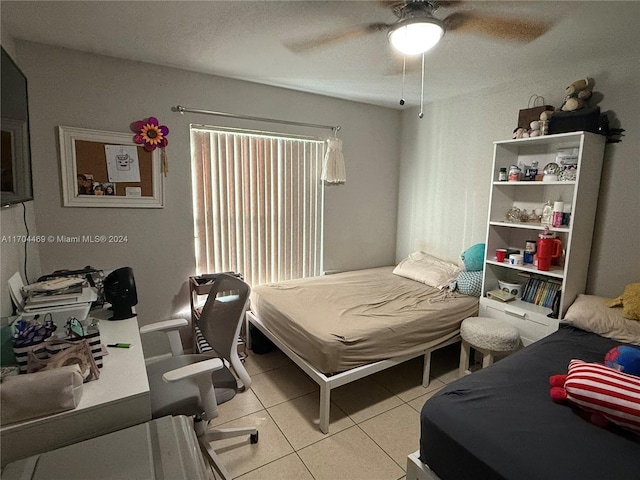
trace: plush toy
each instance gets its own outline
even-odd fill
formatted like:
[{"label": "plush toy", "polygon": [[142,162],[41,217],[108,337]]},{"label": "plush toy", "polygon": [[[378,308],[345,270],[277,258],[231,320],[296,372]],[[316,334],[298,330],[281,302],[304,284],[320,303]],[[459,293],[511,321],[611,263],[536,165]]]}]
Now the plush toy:
[{"label": "plush toy", "polygon": [[463,294],[473,296],[480,297],[482,292],[482,273],[485,255],[485,244],[476,244],[463,252],[460,257],[464,265],[464,270],[460,272],[456,280],[451,283],[450,288],[453,291],[457,291]]},{"label": "plush toy", "polygon": [[482,271],[484,262],[485,252],[485,243],[478,243],[469,248],[463,252],[460,257],[464,264],[466,272],[478,271]]},{"label": "plush toy", "polygon": [[598,426],[606,428],[612,423],[640,434],[640,378],[635,376],[617,371],[599,363],[588,363],[581,360],[570,360],[567,375],[552,375],[549,380],[551,385],[550,396],[553,401],[559,403],[567,403],[579,407],[578,413],[585,419]]},{"label": "plush toy", "polygon": [[565,111],[574,111],[585,107],[586,105],[585,101],[591,97],[592,93],[592,86],[587,78],[582,79],[574,82],[565,89],[565,98],[560,110]]},{"label": "plush toy", "polygon": [[628,374],[640,377],[640,348],[626,345],[622,345],[612,348],[605,356],[604,361],[604,365],[615,370]]},{"label": "plush toy", "polygon": [[513,132],[513,139],[534,137],[544,135],[543,130],[544,122],[537,120],[531,122],[528,129],[520,127],[516,128]]},{"label": "plush toy", "polygon": [[635,320],[640,320],[640,283],[634,283],[626,285],[622,295],[608,302],[606,305],[613,308],[618,307],[623,307],[623,316],[628,319]]},{"label": "plush toy", "polygon": [[544,110],[540,115],[540,135],[547,135],[548,131],[549,121],[555,112],[552,110]]},{"label": "plush toy", "polygon": [[534,121],[530,123],[529,137],[536,137],[541,135],[542,123],[541,121]]},{"label": "plush toy", "polygon": [[512,137],[513,139],[526,138],[528,137],[528,131],[521,127],[517,127],[519,128],[514,129]]}]

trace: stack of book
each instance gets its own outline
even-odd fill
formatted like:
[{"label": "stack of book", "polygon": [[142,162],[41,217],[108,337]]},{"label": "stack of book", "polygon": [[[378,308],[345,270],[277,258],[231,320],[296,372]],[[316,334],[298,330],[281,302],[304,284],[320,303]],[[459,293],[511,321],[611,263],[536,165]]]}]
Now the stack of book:
[{"label": "stack of book", "polygon": [[522,300],[537,305],[549,308],[552,308],[556,295],[561,289],[561,283],[557,282],[553,280],[530,277],[525,284],[522,295]]}]

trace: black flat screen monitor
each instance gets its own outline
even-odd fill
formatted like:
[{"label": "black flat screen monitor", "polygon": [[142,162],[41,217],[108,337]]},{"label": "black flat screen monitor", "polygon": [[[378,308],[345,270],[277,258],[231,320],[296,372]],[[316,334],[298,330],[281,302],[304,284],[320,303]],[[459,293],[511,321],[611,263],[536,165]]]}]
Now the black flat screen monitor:
[{"label": "black flat screen monitor", "polygon": [[27,80],[25,76],[5,50],[1,48],[1,84],[1,116],[0,120],[1,140],[1,190],[0,194],[2,207],[34,199],[33,194],[31,172],[31,163],[27,87]]}]

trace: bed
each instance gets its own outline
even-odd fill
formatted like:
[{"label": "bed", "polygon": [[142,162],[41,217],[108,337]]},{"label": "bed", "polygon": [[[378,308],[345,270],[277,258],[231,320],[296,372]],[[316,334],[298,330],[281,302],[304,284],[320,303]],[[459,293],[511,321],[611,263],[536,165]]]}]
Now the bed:
[{"label": "bed", "polygon": [[[621,319],[614,319],[614,312],[607,311],[602,298],[582,295],[576,301],[578,308],[568,311],[566,318],[571,324],[562,325],[558,331],[498,362],[494,365],[453,382],[425,403],[421,413],[421,429],[420,450],[408,456],[407,480],[479,478],[486,479],[563,479],[574,478],[584,480],[609,478],[619,480],[640,478],[640,436],[618,427],[606,429],[590,424],[568,405],[557,405],[549,398],[549,376],[565,372],[571,359],[580,359],[589,362],[602,362],[607,351],[623,342],[640,343],[640,322],[627,320],[630,331],[624,332],[619,327]],[[606,315],[607,319],[597,318],[599,314]]]},{"label": "bed", "polygon": [[419,356],[424,356],[423,386],[428,386],[431,352],[458,341],[460,324],[465,318],[478,314],[478,298],[453,292],[446,288],[437,288],[397,274],[398,267],[382,267],[258,286],[252,289],[251,310],[247,315],[247,321],[256,327],[272,341],[320,386],[320,430],[328,434],[330,393],[333,389]]}]

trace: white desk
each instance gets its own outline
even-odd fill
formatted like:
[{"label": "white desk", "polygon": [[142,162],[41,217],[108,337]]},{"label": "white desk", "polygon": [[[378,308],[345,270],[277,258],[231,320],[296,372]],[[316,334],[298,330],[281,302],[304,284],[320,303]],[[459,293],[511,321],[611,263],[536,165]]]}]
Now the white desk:
[{"label": "white desk", "polygon": [[15,460],[61,447],[119,430],[130,426],[149,421],[151,417],[149,387],[138,325],[136,318],[117,321],[104,320],[100,312],[91,312],[89,316],[100,317],[101,342],[105,345],[112,343],[131,343],[131,348],[127,349],[106,347],[110,355],[104,357],[99,379],[84,384],[82,400],[76,409],[48,416],[2,426],[0,430],[1,449],[0,454],[2,467]]}]

